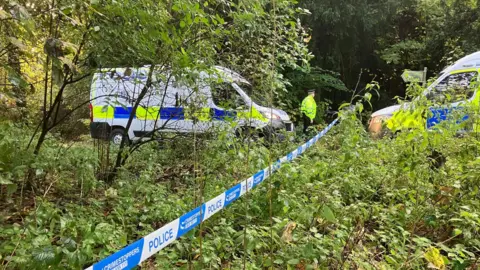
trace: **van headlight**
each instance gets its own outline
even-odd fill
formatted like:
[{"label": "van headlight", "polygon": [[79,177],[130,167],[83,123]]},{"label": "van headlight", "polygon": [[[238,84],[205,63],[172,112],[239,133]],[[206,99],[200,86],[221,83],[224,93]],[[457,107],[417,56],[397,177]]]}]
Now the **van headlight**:
[{"label": "van headlight", "polygon": [[268,112],[261,112],[264,117],[271,120],[279,120],[281,119],[280,116],[274,113]]}]

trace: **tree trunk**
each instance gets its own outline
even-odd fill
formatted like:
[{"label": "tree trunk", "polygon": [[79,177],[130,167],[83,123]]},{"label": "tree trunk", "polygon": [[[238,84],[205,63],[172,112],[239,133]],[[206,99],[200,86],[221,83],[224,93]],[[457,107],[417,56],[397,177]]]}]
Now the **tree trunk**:
[{"label": "tree trunk", "polygon": [[[142,100],[145,96],[152,84],[152,77],[155,66],[152,64],[149,69],[147,80],[144,86],[140,92],[138,97],[132,109],[132,112],[127,123],[125,130],[125,136],[129,137],[128,136],[128,132],[130,128],[133,121],[134,116],[139,105]],[[118,150],[115,165],[111,173],[107,176],[107,181],[111,183],[115,180],[116,174],[118,170],[123,164],[122,159],[126,145],[126,139],[123,139]]]}]

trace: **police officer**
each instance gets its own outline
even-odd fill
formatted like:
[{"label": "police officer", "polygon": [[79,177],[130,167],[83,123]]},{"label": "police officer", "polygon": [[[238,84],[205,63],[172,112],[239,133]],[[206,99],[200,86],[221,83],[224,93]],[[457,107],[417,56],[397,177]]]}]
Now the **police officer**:
[{"label": "police officer", "polygon": [[304,125],[303,129],[303,133],[305,134],[307,130],[308,127],[312,125],[315,117],[316,116],[317,106],[314,98],[315,94],[315,90],[311,89],[313,90],[308,90],[308,96],[302,101],[301,110],[303,117],[303,125]]}]

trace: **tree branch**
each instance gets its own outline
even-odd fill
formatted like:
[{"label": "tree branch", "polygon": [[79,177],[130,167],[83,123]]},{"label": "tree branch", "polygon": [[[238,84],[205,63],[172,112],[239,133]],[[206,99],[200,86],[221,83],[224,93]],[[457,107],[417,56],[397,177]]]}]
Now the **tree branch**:
[{"label": "tree branch", "polygon": [[82,104],[78,105],[56,122],[48,129],[49,131],[56,127],[57,125],[61,123],[71,115],[77,110],[89,103],[97,99],[105,97],[114,97],[117,95],[101,95],[103,96],[98,96],[92,99],[90,99],[81,103]]},{"label": "tree branch", "polygon": [[87,74],[83,75],[80,77],[73,79],[73,77],[72,75],[72,79],[70,79],[67,83],[66,81],[67,85],[73,84],[82,80],[90,76],[92,74],[90,73]]}]

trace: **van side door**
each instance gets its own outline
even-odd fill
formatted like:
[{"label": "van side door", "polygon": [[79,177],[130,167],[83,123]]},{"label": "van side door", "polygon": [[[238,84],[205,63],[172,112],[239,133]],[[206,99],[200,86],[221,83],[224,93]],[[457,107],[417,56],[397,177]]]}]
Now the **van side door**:
[{"label": "van side door", "polygon": [[176,83],[174,77],[170,76],[166,81],[159,84],[157,88],[157,95],[160,99],[159,104],[160,111],[158,119],[156,123],[156,129],[160,132],[187,132],[191,129],[191,125],[185,121],[184,109],[186,96],[185,89]]},{"label": "van side door", "polygon": [[184,86],[184,90],[185,96],[182,103],[184,115],[184,124],[186,128],[188,125],[188,132],[195,132],[202,133],[207,131],[211,128],[212,124],[212,110],[210,106],[211,102],[208,85],[202,80],[197,80],[193,86]]},{"label": "van side door", "polygon": [[239,112],[248,110],[248,107],[244,100],[241,96],[234,88],[229,82],[215,82],[210,85],[213,103],[212,108],[212,118],[216,126],[227,126],[229,122],[237,121]]}]

